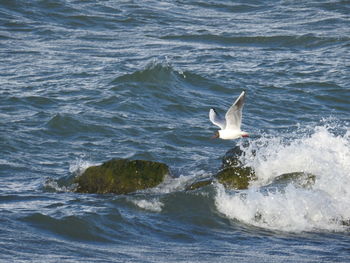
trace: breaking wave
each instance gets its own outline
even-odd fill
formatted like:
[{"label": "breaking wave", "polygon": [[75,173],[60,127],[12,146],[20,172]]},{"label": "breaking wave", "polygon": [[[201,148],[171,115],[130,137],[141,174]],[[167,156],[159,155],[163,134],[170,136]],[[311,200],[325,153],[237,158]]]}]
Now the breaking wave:
[{"label": "breaking wave", "polygon": [[[334,127],[343,132],[334,133],[334,128],[327,125],[315,127],[311,134],[296,138],[287,141],[282,138],[269,138],[263,137],[252,142],[244,148],[246,154],[243,158],[246,165],[253,167],[258,178],[257,182],[254,182],[248,190],[240,192],[230,192],[218,185],[215,201],[218,210],[227,217],[255,226],[276,230],[299,232],[300,231],[326,230],[341,231],[348,227],[350,216],[350,191],[349,187],[350,181],[350,129],[342,127]],[[312,174],[316,176],[315,184],[310,187],[304,188],[289,184],[284,188],[278,187],[265,187],[279,175],[294,172],[303,172]]]}]

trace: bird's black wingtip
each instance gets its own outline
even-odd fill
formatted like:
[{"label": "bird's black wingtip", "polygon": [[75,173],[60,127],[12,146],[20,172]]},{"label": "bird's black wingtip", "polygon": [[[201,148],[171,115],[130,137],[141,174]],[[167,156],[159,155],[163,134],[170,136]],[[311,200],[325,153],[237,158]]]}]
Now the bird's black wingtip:
[{"label": "bird's black wingtip", "polygon": [[216,109],[212,107],[212,108],[209,109],[212,110],[217,114],[217,113]]}]

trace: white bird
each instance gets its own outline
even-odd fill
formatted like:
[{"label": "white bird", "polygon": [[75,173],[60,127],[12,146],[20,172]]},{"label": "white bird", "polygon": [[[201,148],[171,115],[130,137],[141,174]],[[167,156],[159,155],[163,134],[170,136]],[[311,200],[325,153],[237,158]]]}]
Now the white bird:
[{"label": "white bird", "polygon": [[235,139],[243,137],[249,137],[249,134],[247,132],[241,131],[242,108],[243,108],[245,96],[245,90],[240,95],[236,100],[233,105],[229,108],[225,115],[225,119],[219,116],[215,109],[211,108],[209,112],[209,118],[212,123],[222,128],[214,134],[213,138],[219,138],[228,140],[229,139]]}]

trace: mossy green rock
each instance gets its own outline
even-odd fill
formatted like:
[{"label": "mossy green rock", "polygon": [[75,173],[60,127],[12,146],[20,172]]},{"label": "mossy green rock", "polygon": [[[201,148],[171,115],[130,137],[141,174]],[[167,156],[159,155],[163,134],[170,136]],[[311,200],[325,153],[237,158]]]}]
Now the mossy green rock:
[{"label": "mossy green rock", "polygon": [[103,165],[89,167],[81,176],[77,177],[76,182],[78,186],[76,191],[80,193],[97,193],[102,194],[106,193],[125,194],[145,189],[154,187],[162,183],[166,175],[170,173],[169,168],[166,164],[156,162],[140,160],[114,159],[101,164]]},{"label": "mossy green rock", "polygon": [[244,153],[238,145],[228,151],[223,158],[222,165],[222,169],[215,176],[219,183],[223,184],[225,187],[233,189],[239,189],[239,190],[248,188],[250,182],[257,179],[255,173],[253,169],[249,167],[245,167],[240,160],[240,156],[244,156]]},{"label": "mossy green rock", "polygon": [[286,184],[293,183],[295,186],[305,188],[310,188],[315,184],[316,180],[316,176],[310,173],[302,172],[293,172],[295,173],[291,173],[283,174],[275,178],[272,183],[281,185]]},{"label": "mossy green rock", "polygon": [[256,177],[254,171],[249,167],[227,167],[229,168],[225,168],[219,172],[215,176],[219,183],[223,184],[225,187],[233,189],[247,189],[251,181],[256,180]]},{"label": "mossy green rock", "polygon": [[255,173],[253,169],[249,167],[245,167],[240,160],[240,156],[244,156],[244,153],[240,147],[237,146],[227,151],[223,158],[222,163],[221,170],[215,175],[209,179],[195,182],[188,186],[185,190],[194,190],[208,185],[215,181],[217,181],[222,184],[227,188],[240,190],[248,188],[250,182],[257,179]]},{"label": "mossy green rock", "polygon": [[253,170],[249,167],[227,167],[220,171],[213,177],[205,180],[197,181],[186,187],[186,190],[193,190],[201,188],[211,184],[215,180],[222,184],[227,188],[240,190],[248,188],[250,182],[257,179]]}]

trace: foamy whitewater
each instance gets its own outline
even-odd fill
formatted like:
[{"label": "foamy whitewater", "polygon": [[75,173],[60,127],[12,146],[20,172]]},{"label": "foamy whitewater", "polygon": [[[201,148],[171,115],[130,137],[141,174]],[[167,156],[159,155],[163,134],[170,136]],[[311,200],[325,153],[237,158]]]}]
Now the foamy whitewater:
[{"label": "foamy whitewater", "polygon": [[161,212],[162,210],[163,203],[156,199],[149,200],[143,199],[130,199],[130,201],[140,208],[154,212]]},{"label": "foamy whitewater", "polygon": [[[342,231],[347,227],[350,217],[350,133],[348,128],[342,135],[331,133],[331,126],[317,126],[310,135],[299,134],[300,138],[296,138],[286,142],[283,138],[261,138],[251,142],[245,149],[246,156],[241,160],[248,166],[253,167],[258,178],[257,182],[252,183],[249,189],[245,191],[227,191],[221,186],[217,186],[217,194],[215,198],[216,205],[219,211],[229,218],[238,220],[248,224],[269,229],[284,231],[297,231],[327,230]],[[316,176],[315,184],[311,187],[303,188],[298,187],[291,183],[281,190],[275,187],[262,188],[279,175],[293,172],[301,172],[310,173]],[[251,153],[255,151],[255,156]]]}]

